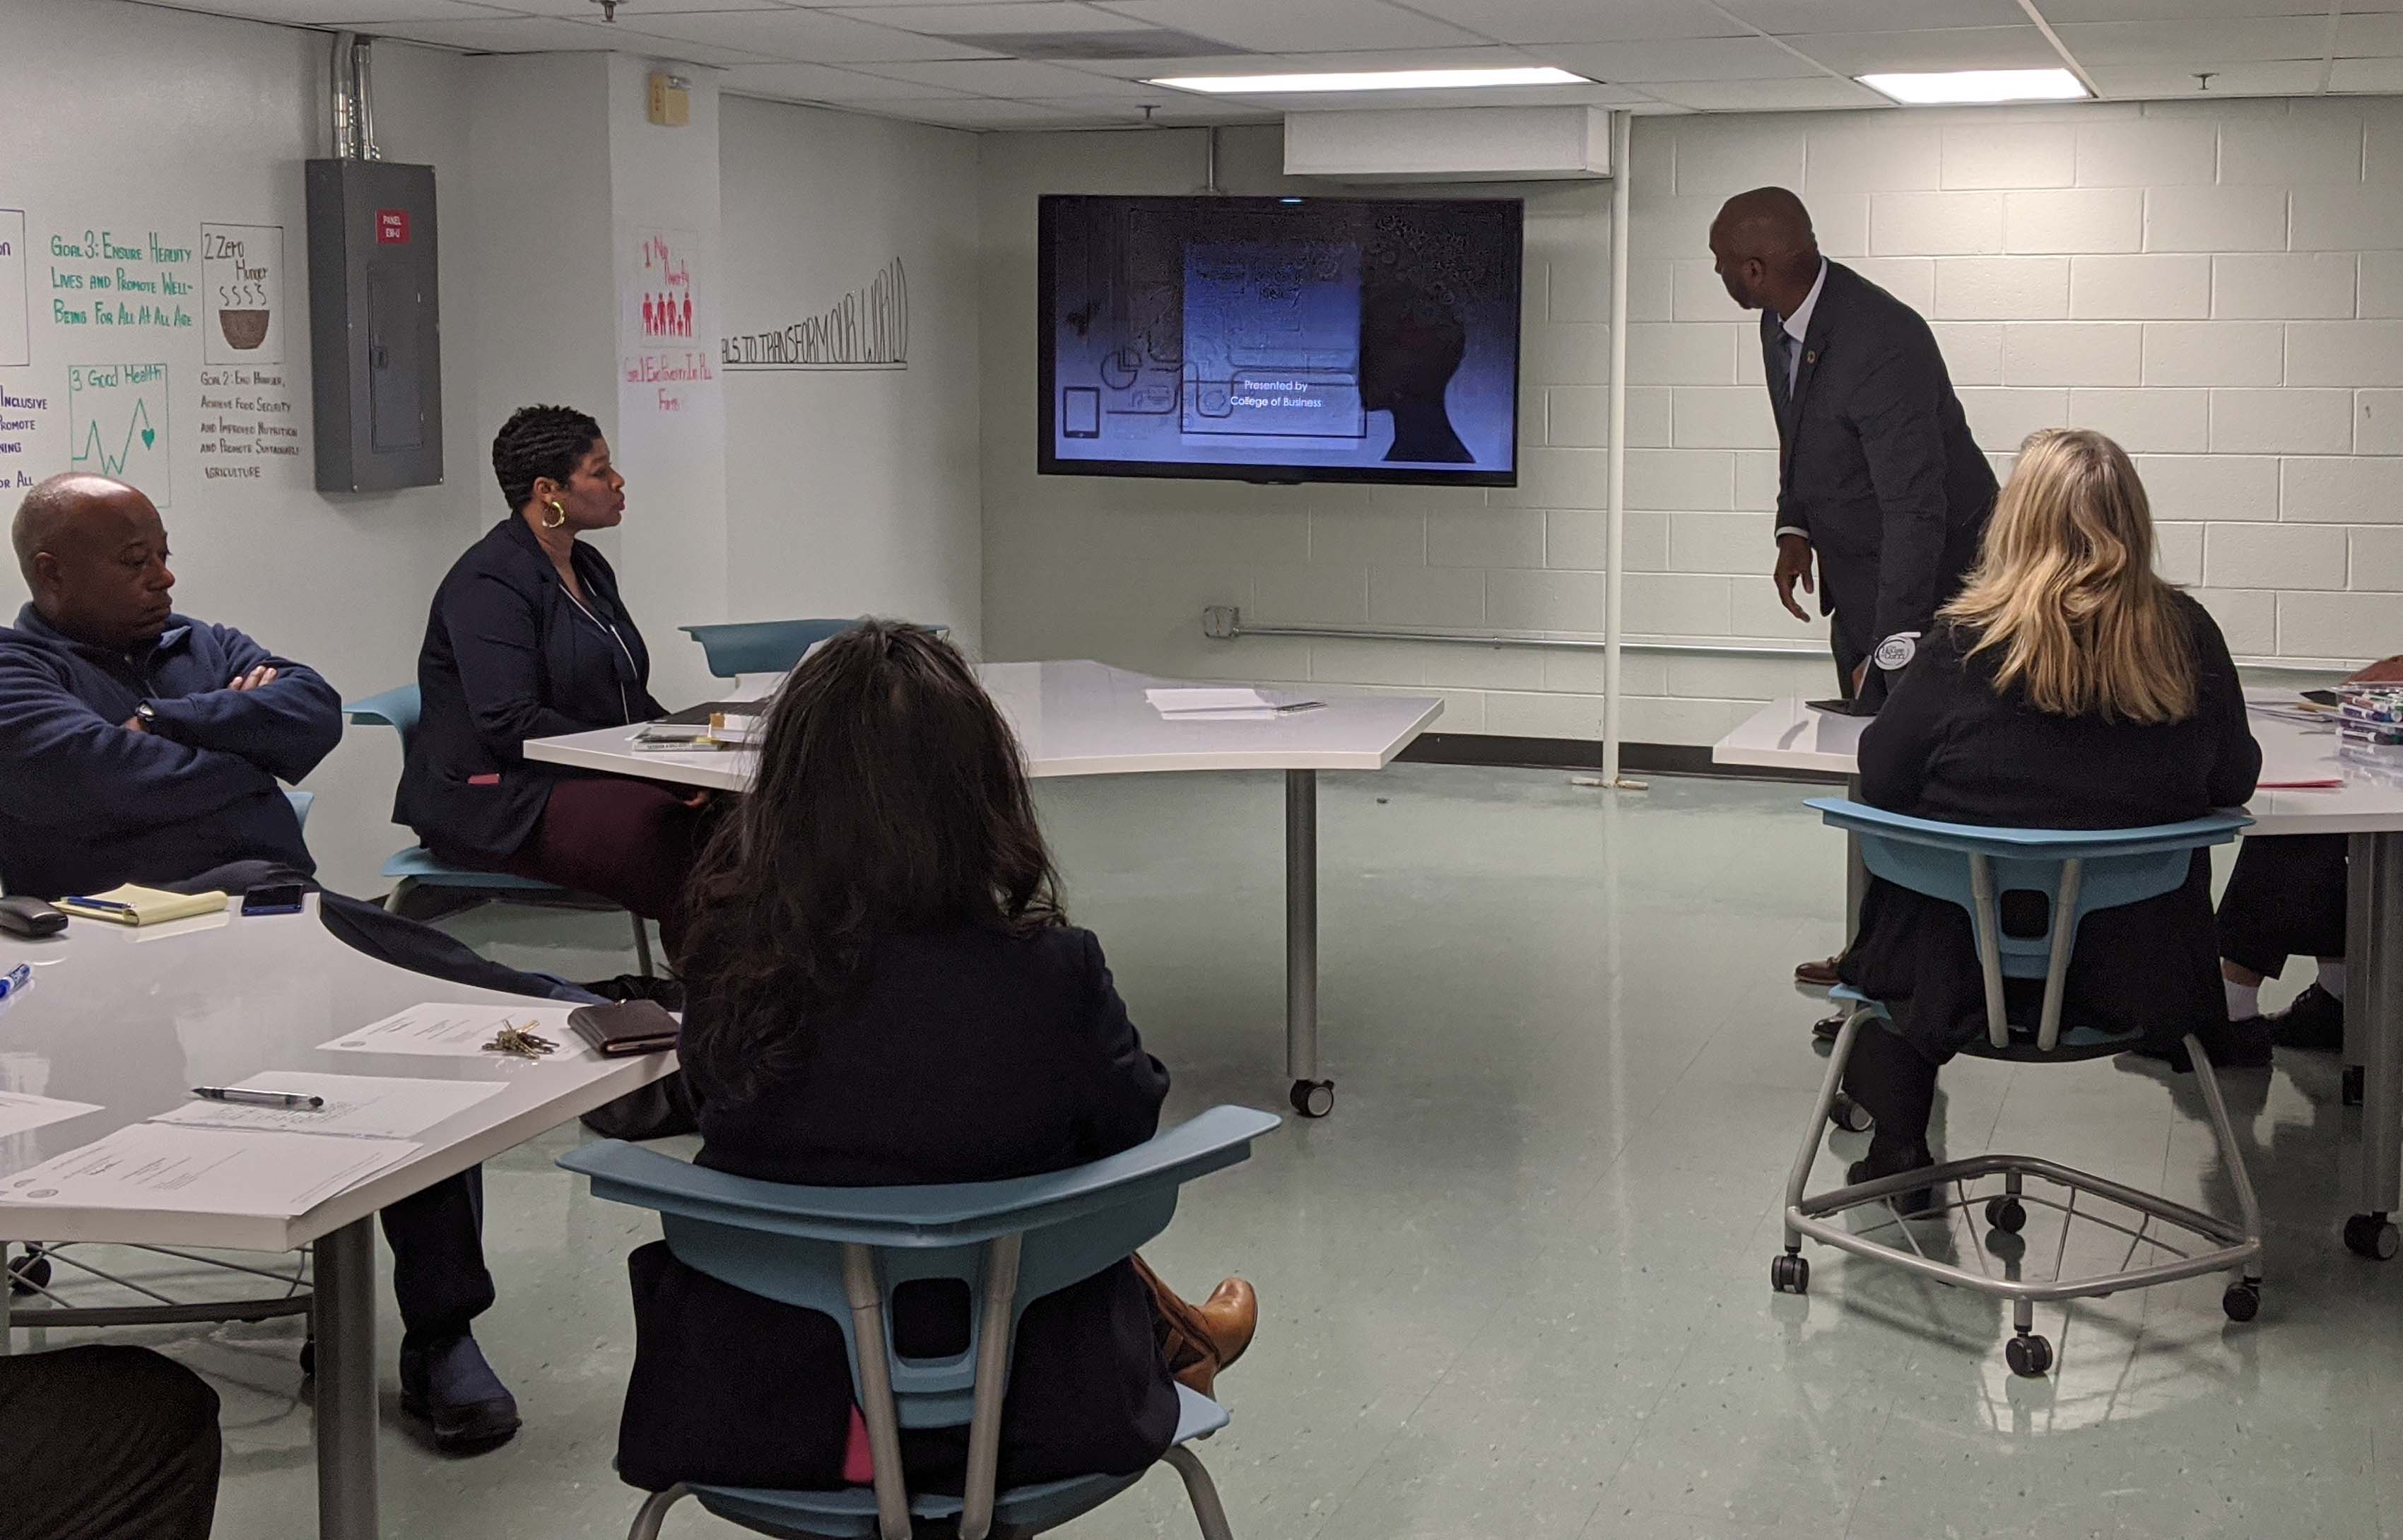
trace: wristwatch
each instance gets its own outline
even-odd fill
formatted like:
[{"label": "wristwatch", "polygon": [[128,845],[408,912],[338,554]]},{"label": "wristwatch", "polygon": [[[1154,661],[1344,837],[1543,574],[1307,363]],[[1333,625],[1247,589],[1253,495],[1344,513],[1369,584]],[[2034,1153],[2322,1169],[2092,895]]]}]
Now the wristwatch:
[{"label": "wristwatch", "polygon": [[157,731],[159,717],[154,706],[149,701],[146,700],[138,703],[134,709],[134,717],[142,723],[145,731]]}]

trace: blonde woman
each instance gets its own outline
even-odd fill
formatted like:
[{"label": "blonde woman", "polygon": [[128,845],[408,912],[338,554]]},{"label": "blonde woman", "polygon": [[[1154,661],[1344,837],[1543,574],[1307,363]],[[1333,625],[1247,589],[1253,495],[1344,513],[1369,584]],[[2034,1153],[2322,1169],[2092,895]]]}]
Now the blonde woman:
[{"label": "blonde woman", "polygon": [[[1964,591],[1947,605],[1861,743],[1864,798],[1879,807],[1938,820],[1995,826],[2099,828],[2161,825],[2244,802],[2261,765],[2227,645],[2207,611],[2154,573],[2154,534],[2147,499],[2131,462],[2116,442],[2090,430],[2044,429],[2024,442]],[[1890,1006],[1894,1031],[1865,1034],[1848,1068],[1847,1089],[1878,1118],[1877,1133],[1855,1181],[1929,1164],[1927,1131],[1938,1066],[1985,1025],[1982,992],[1967,915],[1956,906],[1873,881],[1843,977]],[[2217,1061],[2267,1062],[2267,1044],[2232,1045],[2215,952],[2207,856],[2198,851],[2185,886],[2155,899],[2091,915],[2082,923],[2066,986],[2080,1019],[2170,1043],[2195,1028]]]}]

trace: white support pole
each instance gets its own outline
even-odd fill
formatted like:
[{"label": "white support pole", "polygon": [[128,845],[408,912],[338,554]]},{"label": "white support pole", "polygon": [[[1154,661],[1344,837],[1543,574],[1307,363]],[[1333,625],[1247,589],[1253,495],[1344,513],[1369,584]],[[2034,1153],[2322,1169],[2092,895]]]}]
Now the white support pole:
[{"label": "white support pole", "polygon": [[1605,788],[1620,784],[1622,677],[1622,640],[1629,301],[1630,151],[1632,114],[1621,109],[1612,114],[1612,175],[1609,409],[1607,452],[1607,551],[1603,764],[1600,777]]}]

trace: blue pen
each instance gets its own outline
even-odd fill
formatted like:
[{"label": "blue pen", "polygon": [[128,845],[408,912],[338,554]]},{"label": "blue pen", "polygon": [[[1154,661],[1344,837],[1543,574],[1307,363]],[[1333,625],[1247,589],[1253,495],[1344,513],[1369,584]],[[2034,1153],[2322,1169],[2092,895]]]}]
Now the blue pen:
[{"label": "blue pen", "polygon": [[10,994],[21,990],[29,984],[31,976],[30,964],[20,963],[0,977],[0,999],[5,999]]}]

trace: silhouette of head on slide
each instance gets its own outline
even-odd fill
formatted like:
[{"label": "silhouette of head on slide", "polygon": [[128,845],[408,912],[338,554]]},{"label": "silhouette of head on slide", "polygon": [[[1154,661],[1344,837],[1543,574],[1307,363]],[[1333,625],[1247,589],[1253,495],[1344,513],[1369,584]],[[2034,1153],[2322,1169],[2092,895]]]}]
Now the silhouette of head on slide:
[{"label": "silhouette of head on slide", "polygon": [[1395,429],[1386,462],[1465,464],[1474,460],[1453,428],[1445,403],[1446,389],[1463,361],[1466,330],[1456,307],[1441,289],[1411,275],[1391,272],[1368,276],[1363,287],[1360,341],[1360,388],[1364,409],[1390,412]]}]

